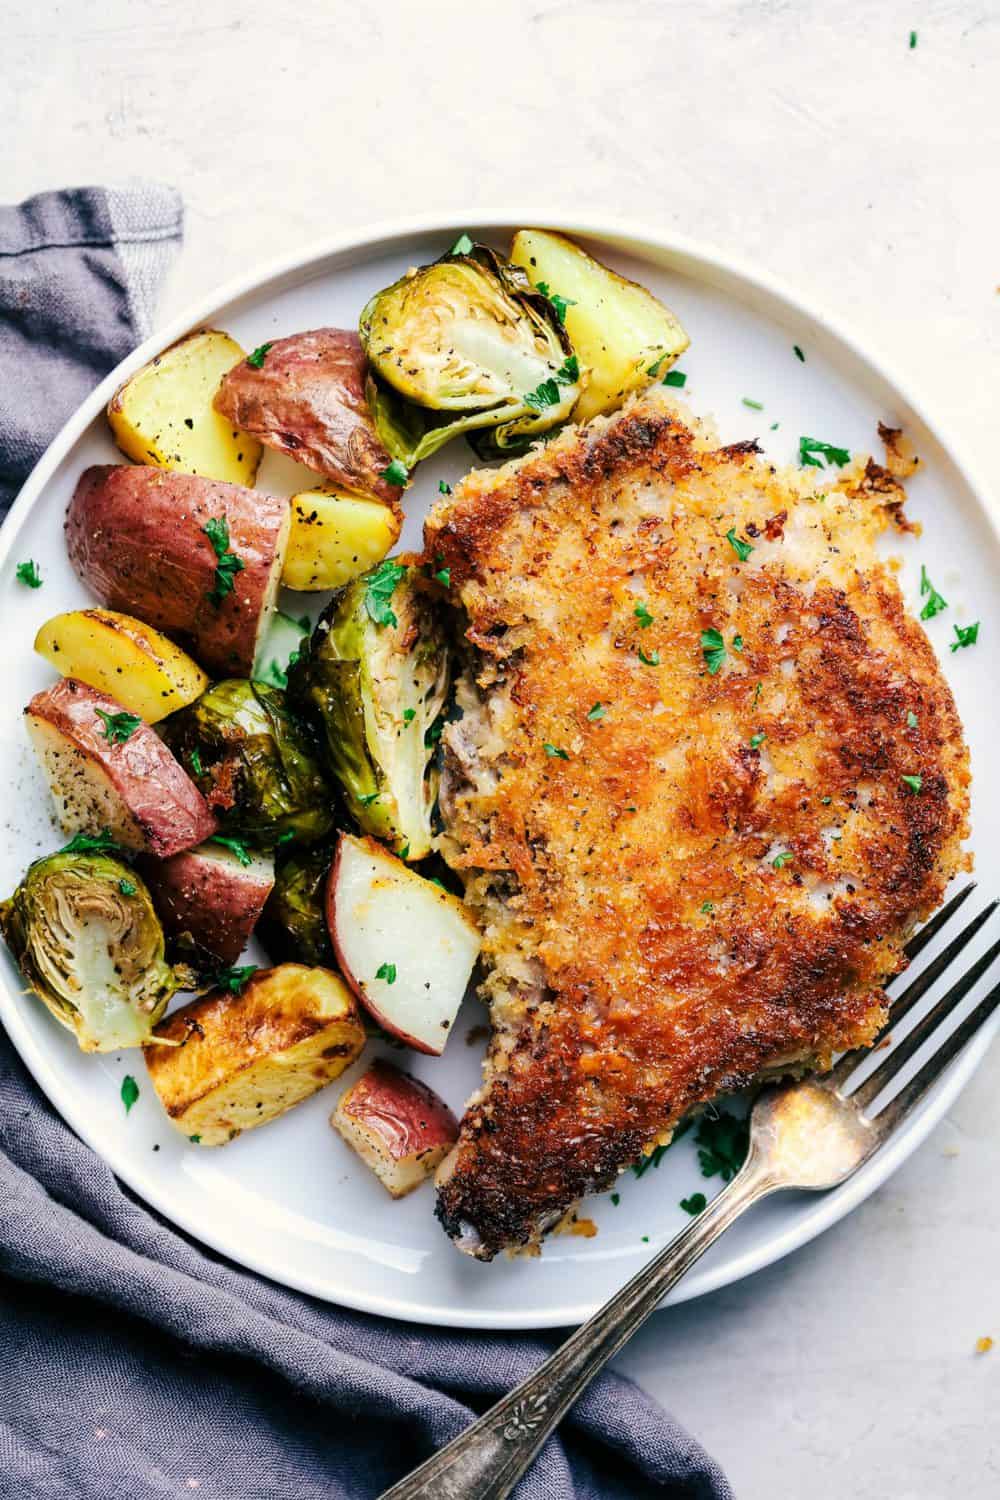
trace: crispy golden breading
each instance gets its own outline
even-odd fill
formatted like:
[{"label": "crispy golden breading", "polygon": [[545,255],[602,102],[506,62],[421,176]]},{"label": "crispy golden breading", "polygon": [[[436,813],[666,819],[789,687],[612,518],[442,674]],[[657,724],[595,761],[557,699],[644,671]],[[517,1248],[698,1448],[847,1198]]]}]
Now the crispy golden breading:
[{"label": "crispy golden breading", "polygon": [[884,1016],[883,979],[901,968],[906,934],[940,902],[948,878],[963,865],[968,803],[967,753],[951,693],[920,625],[906,614],[891,565],[877,559],[874,541],[900,509],[899,485],[872,483],[873,464],[840,470],[775,470],[750,443],[715,448],[710,431],[659,391],[500,470],[474,473],[429,518],[425,547],[461,604],[470,664],[459,693],[464,715],[445,730],[444,849],[483,925],[493,1030],[483,1091],[469,1104],[457,1149],[440,1170],[438,1216],[460,1246],[482,1257],[535,1241],[583,1193],[606,1186],[690,1109],[769,1070],[827,1063],[835,1050],[871,1041]]}]

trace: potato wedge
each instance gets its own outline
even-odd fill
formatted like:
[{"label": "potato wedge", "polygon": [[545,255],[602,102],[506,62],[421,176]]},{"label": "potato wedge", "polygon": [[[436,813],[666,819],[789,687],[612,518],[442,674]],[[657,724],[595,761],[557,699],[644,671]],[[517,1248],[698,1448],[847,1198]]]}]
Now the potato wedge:
[{"label": "potato wedge", "polygon": [[580,421],[617,409],[631,393],[661,378],[690,344],[689,337],[674,315],[649,290],[617,274],[561,235],[541,230],[521,230],[514,236],[510,259],[525,269],[533,282],[566,299],[565,326],[581,364],[590,367],[590,378],[573,410],[573,420]]},{"label": "potato wedge", "polygon": [[398,538],[401,527],[399,516],[392,508],[378,501],[329,489],[320,488],[291,496],[292,521],[282,576],[284,586],[299,591],[315,591],[339,588],[384,558]]},{"label": "potato wedge", "polygon": [[235,965],[248,941],[274,884],[274,862],[270,856],[246,853],[242,857],[222,846],[209,843],[162,860],[143,857],[138,863],[168,941],[172,958]]},{"label": "potato wedge", "polygon": [[243,348],[226,333],[204,328],[180,340],[135,374],[115,394],[106,411],[113,436],[122,453],[136,462],[249,486],[254,484],[262,450],[258,441],[237,430],[212,404],[223,376],[246,356]]},{"label": "potato wedge", "polygon": [[356,331],[324,328],[292,335],[262,347],[260,363],[240,362],[225,376],[215,399],[215,407],[236,427],[340,486],[390,502],[397,501],[401,489],[383,477],[392,459],[376,433],[366,394],[367,362]]},{"label": "potato wedge", "polygon": [[[285,963],[273,969],[258,970],[237,994],[216,991],[179,1009],[158,1025],[143,1052],[152,1082],[173,1126],[203,1146],[222,1145],[241,1133],[278,1117],[340,1075],[359,1054],[367,1038],[354,999],[339,977],[330,970]],[[172,1044],[158,1047],[155,1037]]]},{"label": "potato wedge", "polygon": [[59,614],[42,625],[35,638],[34,648],[64,676],[73,678],[115,698],[126,709],[152,724],[198,697],[208,687],[209,678],[195,662],[163,634],[130,615],[102,609],[86,609]]},{"label": "potato wedge", "polygon": [[75,679],[64,679],[32,698],[25,711],[28,731],[55,800],[58,820],[67,833],[108,831],[120,845],[164,858],[202,843],[216,831],[216,821],[200,792],[151,726],[108,723],[122,712],[122,704]]},{"label": "potato wedge", "polygon": [[[182,644],[214,677],[250,676],[259,644],[275,608],[290,521],[288,500],[228,483],[148,467],[95,466],[82,474],[69,506],[65,526],[68,554],[76,573],[106,607],[137,615]],[[226,570],[219,567],[222,550],[237,560]]]},{"label": "potato wedge", "polygon": [[378,1060],[343,1094],[329,1122],[361,1158],[394,1199],[407,1195],[431,1175],[456,1142],[459,1124],[449,1107],[425,1084],[384,1061]]}]

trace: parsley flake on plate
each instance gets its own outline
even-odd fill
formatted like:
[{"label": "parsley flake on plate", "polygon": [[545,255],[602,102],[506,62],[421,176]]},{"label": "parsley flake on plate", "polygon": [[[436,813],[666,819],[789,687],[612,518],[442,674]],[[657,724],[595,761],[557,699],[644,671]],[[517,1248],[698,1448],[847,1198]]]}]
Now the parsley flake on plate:
[{"label": "parsley flake on plate", "polygon": [[707,1178],[719,1174],[726,1183],[740,1170],[749,1149],[749,1121],[735,1116],[725,1110],[714,1116],[704,1115],[699,1120],[695,1138],[702,1175]]},{"label": "parsley flake on plate", "polygon": [[606,713],[606,706],[598,700],[588,711],[586,716],[588,721],[595,722],[604,718]]},{"label": "parsley flake on plate", "polygon": [[257,369],[261,369],[265,361],[267,355],[273,346],[273,342],[265,342],[253,350],[251,354],[247,356],[246,363],[252,368]]},{"label": "parsley flake on plate", "polygon": [[252,964],[243,966],[232,966],[221,969],[213,976],[215,985],[220,989],[224,989],[235,995],[239,994],[252,976],[258,969],[259,965]]},{"label": "parsley flake on plate", "polygon": [[650,613],[646,604],[643,600],[636,603],[633,611],[634,615],[638,622],[640,628],[646,628],[654,622],[654,616]]},{"label": "parsley flake on plate", "polygon": [[705,1194],[701,1192],[695,1192],[688,1197],[680,1200],[679,1205],[684,1211],[693,1217],[698,1215],[703,1212],[708,1203]]},{"label": "parsley flake on plate", "polygon": [[685,372],[674,369],[667,372],[663,379],[662,384],[669,387],[682,388],[686,385],[687,376]]},{"label": "parsley flake on plate", "polygon": [[138,1099],[140,1091],[135,1079],[132,1075],[126,1074],[121,1083],[120,1096],[127,1115]]},{"label": "parsley flake on plate", "polygon": [[803,351],[800,346],[794,343],[793,349],[796,356],[800,362],[805,362],[805,356]]},{"label": "parsley flake on plate", "polygon": [[721,633],[713,627],[701,632],[701,647],[709,674],[714,676],[720,669],[726,658],[726,647]]},{"label": "parsley flake on plate", "polygon": [[922,788],[922,777],[920,774],[902,775],[900,779],[912,794],[917,794],[921,792]]},{"label": "parsley flake on plate", "polygon": [[43,581],[38,566],[32,559],[17,563],[15,571],[16,580],[32,589],[37,589],[41,587]]},{"label": "parsley flake on plate", "polygon": [[440,494],[447,496],[452,494],[452,488],[445,480],[439,480],[438,490]]},{"label": "parsley flake on plate", "polygon": [[795,855],[790,851],[781,851],[773,858],[772,863],[773,868],[779,870],[792,861]]},{"label": "parsley flake on plate", "polygon": [[974,645],[977,641],[981,622],[977,621],[966,627],[954,625],[956,640],[950,643],[950,649],[953,653],[960,649]]},{"label": "parsley flake on plate", "polygon": [[920,620],[929,620],[948,608],[948,603],[932,584],[924,564],[921,564],[920,595],[926,599],[920,611]]},{"label": "parsley flake on plate", "polygon": [[137,888],[135,884],[127,879],[123,878],[118,881],[120,893],[126,897],[136,894]]},{"label": "parsley flake on plate", "polygon": [[556,746],[550,742],[543,742],[543,749],[547,757],[568,761],[570,757],[566,751]]},{"label": "parsley flake on plate", "polygon": [[762,731],[758,731],[752,735],[749,741],[750,748],[757,749],[763,743],[766,738],[766,734]]},{"label": "parsley flake on plate", "polygon": [[397,967],[395,963],[383,962],[377,969],[375,977],[382,980],[390,985],[395,982],[397,975]]},{"label": "parsley flake on plate", "polygon": [[744,396],[741,399],[744,406],[753,410],[760,411],[764,411],[764,404],[756,400]]},{"label": "parsley flake on plate", "polygon": [[640,648],[637,653],[640,661],[645,665],[654,667],[660,665],[660,655],[658,650],[654,650],[648,655]]},{"label": "parsley flake on plate", "polygon": [[525,393],[523,399],[529,406],[539,410],[551,405],[558,405],[560,398],[559,385],[573,385],[579,378],[579,363],[576,355],[569,355],[552,377],[542,382],[532,391]]},{"label": "parsley flake on plate", "polygon": [[754,550],[753,545],[737,535],[735,527],[726,532],[726,538],[740,561],[746,561]]},{"label": "parsley flake on plate", "polygon": [[467,233],[463,233],[455,242],[448,253],[452,256],[460,256],[467,255],[473,250],[473,242],[471,238]]}]

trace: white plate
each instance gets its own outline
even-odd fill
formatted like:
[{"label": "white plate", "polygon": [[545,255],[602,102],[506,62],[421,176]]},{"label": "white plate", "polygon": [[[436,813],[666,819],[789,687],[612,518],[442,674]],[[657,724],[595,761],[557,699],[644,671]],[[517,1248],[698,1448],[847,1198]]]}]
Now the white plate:
[{"label": "white plate", "polygon": [[[621,1181],[619,1207],[605,1197],[586,1207],[600,1228],[595,1238],[552,1238],[541,1257],[481,1265],[456,1253],[435,1223],[430,1189],[394,1204],[326,1124],[341,1085],[335,1085],[272,1125],[213,1152],[188,1145],[167,1125],[137,1055],[85,1057],[39,1003],[20,994],[19,977],[5,954],[0,1013],[20,1053],[53,1104],[128,1186],[168,1218],[221,1253],[295,1288],[360,1309],[444,1325],[522,1329],[582,1320],[687,1221],[678,1200],[703,1186],[690,1137],[676,1145],[657,1170]],[[980,775],[974,790],[979,878],[985,890],[1000,890],[996,830],[998,794],[988,770],[998,741],[994,654],[1000,634],[1000,541],[983,492],[902,386],[851,338],[758,275],[700,247],[630,226],[563,221],[567,230],[591,238],[617,268],[645,282],[674,308],[691,334],[686,394],[696,408],[716,414],[724,440],[756,435],[779,462],[793,459],[800,433],[860,449],[874,447],[877,418],[906,427],[926,463],[912,487],[910,513],[925,525],[923,539],[900,543],[907,593],[915,604],[921,559],[952,606],[927,627],[954,686]],[[85,464],[120,460],[103,421],[103,406],[121,379],[191,328],[209,322],[232,332],[248,348],[284,334],[321,325],[353,326],[369,294],[449,245],[463,228],[502,247],[519,221],[477,226],[438,220],[376,228],[361,240],[335,242],[217,295],[149,341],[111,375],[67,424],[27,483],[1,533],[0,570],[6,640],[0,743],[0,776],[8,792],[8,832],[0,858],[0,891],[12,890],[28,861],[62,842],[51,826],[49,799],[25,743],[19,709],[52,675],[31,651],[32,635],[45,617],[88,602],[64,555],[61,520],[75,481]],[[783,1195],[748,1214],[680,1285],[679,1300],[712,1290],[775,1260],[839,1219],[887,1177],[942,1116],[987,1048],[984,1035],[965,1053],[897,1141],[840,1190],[820,1197]],[[458,1108],[477,1080],[481,1047],[466,1046],[463,1034],[484,1018],[467,1002],[461,1027],[441,1060],[408,1056],[407,1063]],[[420,469],[408,499],[407,545],[417,542],[422,514],[441,476],[453,481],[469,463],[468,450],[458,441]],[[982,620],[980,645],[951,655],[946,647],[955,621]],[[45,586],[34,592],[14,582],[14,563],[29,556],[39,561]],[[131,1070],[142,1096],[127,1118],[119,1097],[120,1079]],[[283,464],[270,458],[262,477],[276,483]],[[743,396],[765,403],[761,413],[743,406]]]}]

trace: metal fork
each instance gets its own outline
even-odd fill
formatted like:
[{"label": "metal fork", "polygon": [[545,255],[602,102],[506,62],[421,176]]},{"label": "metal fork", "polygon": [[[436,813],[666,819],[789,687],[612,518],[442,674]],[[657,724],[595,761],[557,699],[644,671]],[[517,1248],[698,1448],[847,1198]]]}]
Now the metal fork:
[{"label": "metal fork", "polygon": [[[665,1295],[716,1240],[752,1204],[780,1189],[826,1190],[845,1181],[884,1144],[1000,1004],[999,982],[946,1037],[941,1026],[1000,956],[998,940],[973,963],[874,1070],[851,1091],[848,1085],[871,1051],[864,1048],[844,1054],[829,1073],[762,1089],[751,1113],[749,1153],[741,1170],[710,1204],[525,1381],[425,1463],[382,1496],[380,1500],[500,1500],[509,1495],[555,1427],[591,1381],[659,1305]],[[951,966],[1000,904],[994,900],[963,928],[896,999],[873,1049],[889,1046],[892,1031]],[[911,960],[927,947],[975,889],[969,883],[914,937],[905,950]],[[933,1054],[877,1113],[870,1109],[891,1081],[932,1036],[939,1042]]]}]

